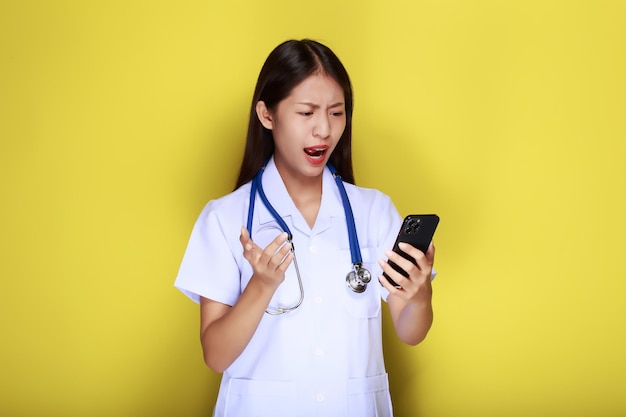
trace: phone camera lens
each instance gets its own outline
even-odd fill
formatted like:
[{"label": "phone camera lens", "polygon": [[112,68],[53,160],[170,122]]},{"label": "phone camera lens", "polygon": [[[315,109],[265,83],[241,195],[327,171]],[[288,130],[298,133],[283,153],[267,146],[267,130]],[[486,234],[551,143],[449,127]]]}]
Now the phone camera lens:
[{"label": "phone camera lens", "polygon": [[413,218],[409,220],[408,219],[406,226],[406,233],[410,233],[408,234],[414,233],[417,231],[420,225],[420,219],[417,219]]}]

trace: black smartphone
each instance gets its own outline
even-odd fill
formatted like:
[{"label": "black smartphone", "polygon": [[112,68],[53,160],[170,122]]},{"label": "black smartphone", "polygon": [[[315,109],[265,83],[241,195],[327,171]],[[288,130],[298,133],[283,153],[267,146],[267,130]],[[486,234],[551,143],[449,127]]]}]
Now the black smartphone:
[{"label": "black smartphone", "polygon": [[[392,250],[416,265],[415,259],[404,252],[400,250],[398,246],[400,242],[405,242],[426,253],[431,242],[439,221],[439,217],[435,214],[419,215],[413,214],[405,217]],[[409,274],[393,262],[389,260],[389,264],[395,270],[407,278]],[[395,287],[400,287],[385,273],[383,273],[386,279]]]}]

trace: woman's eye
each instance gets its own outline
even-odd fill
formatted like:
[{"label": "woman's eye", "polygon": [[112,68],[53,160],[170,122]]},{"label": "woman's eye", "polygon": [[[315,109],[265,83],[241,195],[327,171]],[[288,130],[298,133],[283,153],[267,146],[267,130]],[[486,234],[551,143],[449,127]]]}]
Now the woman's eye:
[{"label": "woman's eye", "polygon": [[305,112],[300,112],[301,115],[305,116],[309,116],[313,114],[312,112],[307,111]]},{"label": "woman's eye", "polygon": [[332,112],[331,115],[336,116],[341,116],[345,113],[341,112]]}]

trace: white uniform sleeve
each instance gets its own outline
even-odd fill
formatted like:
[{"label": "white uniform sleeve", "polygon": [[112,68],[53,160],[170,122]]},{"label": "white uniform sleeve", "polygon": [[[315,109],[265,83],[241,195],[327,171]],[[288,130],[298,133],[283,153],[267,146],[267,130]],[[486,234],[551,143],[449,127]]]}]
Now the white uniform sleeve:
[{"label": "white uniform sleeve", "polygon": [[239,233],[239,228],[223,224],[224,219],[220,219],[218,212],[215,208],[215,201],[207,203],[195,224],[174,285],[195,302],[199,303],[201,296],[229,305],[233,305],[239,297],[241,290],[240,270],[234,250],[240,250],[240,248],[232,248],[235,242],[239,244],[238,238],[234,241],[232,236],[226,236],[225,231]]}]

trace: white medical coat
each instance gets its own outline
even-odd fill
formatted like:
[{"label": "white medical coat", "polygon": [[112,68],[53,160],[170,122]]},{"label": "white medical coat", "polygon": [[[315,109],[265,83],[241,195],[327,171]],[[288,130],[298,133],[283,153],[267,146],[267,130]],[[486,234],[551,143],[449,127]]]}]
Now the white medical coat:
[{"label": "white medical coat", "polygon": [[[347,287],[345,277],[352,267],[345,213],[337,185],[328,169],[324,170],[322,199],[315,226],[311,229],[289,196],[274,163],[270,160],[262,178],[264,190],[270,202],[290,227],[305,294],[304,301],[298,309],[282,315],[265,314],[247,347],[223,374],[214,416],[289,416],[326,416],[347,417],[392,416],[392,411],[387,376],[383,360],[381,326],[381,300],[389,295],[376,279],[381,272],[376,260],[384,257],[384,250],[392,247],[402,220],[390,199],[379,191],[345,184],[354,215],[364,266],[371,271],[373,277],[365,292],[357,295]],[[245,259],[239,238],[241,227],[246,225],[251,184],[247,183],[232,193],[206,204],[194,227],[175,284],[184,293],[198,303],[201,296],[229,305],[234,305],[251,277],[252,269]],[[253,218],[252,239],[263,248],[282,231],[277,223],[257,196]],[[292,305],[298,301],[300,293],[293,263],[270,303],[270,308]]]}]

